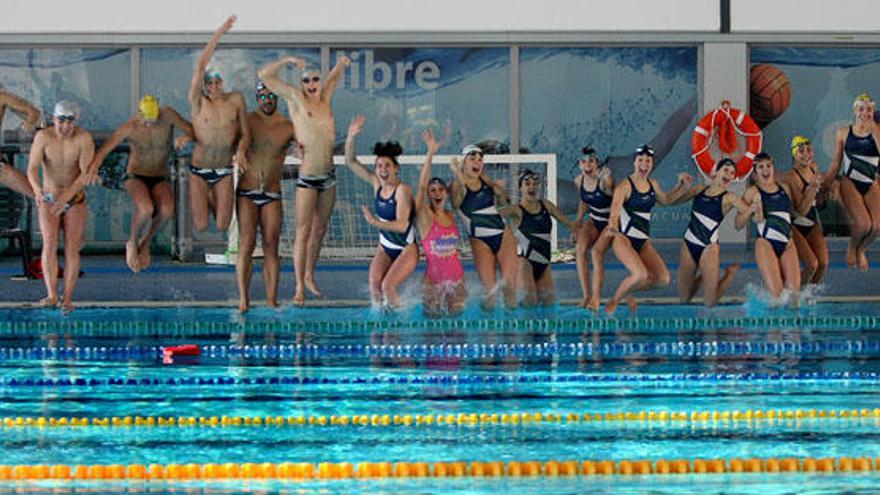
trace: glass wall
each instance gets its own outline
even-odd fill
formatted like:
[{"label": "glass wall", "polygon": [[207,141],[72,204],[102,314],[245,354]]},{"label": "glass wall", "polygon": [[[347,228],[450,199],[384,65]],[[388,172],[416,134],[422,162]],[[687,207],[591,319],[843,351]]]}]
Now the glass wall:
[{"label": "glass wall", "polygon": [[[880,78],[880,48],[797,47],[787,46],[755,46],[750,49],[750,112],[763,127],[764,137],[763,148],[774,157],[778,169],[788,169],[792,163],[790,143],[793,136],[802,135],[812,139],[815,156],[820,168],[825,171],[831,163],[835,145],[835,130],[852,124],[854,119],[852,105],[856,96],[866,92],[877,98],[879,92],[877,82]],[[820,202],[820,214],[826,235],[848,236],[848,229],[838,202]]]},{"label": "glass wall", "polygon": [[[690,135],[696,120],[698,92],[698,59],[696,46],[682,47],[522,48],[520,52],[521,99],[520,103],[521,147],[523,152],[556,153],[558,162],[558,196],[561,208],[570,215],[576,213],[578,198],[572,179],[580,173],[576,164],[582,147],[589,144],[610,160],[616,181],[623,180],[632,170],[633,152],[640,144],[651,143],[657,151],[654,176],[664,188],[674,187],[678,172],[687,172],[698,175],[690,157]],[[652,234],[661,237],[677,237],[681,235],[689,218],[689,204],[655,209],[652,220]]]}]

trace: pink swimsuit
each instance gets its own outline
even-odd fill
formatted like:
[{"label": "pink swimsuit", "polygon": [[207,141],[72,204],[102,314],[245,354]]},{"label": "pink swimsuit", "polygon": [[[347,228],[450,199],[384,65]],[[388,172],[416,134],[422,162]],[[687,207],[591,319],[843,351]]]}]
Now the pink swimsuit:
[{"label": "pink swimsuit", "polygon": [[459,236],[457,226],[453,223],[447,227],[441,226],[438,222],[434,221],[429,232],[422,240],[423,249],[427,263],[426,277],[434,283],[458,282],[463,279],[463,269],[459,257]]}]

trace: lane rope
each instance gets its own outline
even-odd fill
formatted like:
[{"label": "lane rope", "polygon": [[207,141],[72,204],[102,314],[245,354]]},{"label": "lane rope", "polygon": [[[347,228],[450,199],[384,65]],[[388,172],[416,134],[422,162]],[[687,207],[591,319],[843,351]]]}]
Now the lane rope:
[{"label": "lane rope", "polygon": [[217,427],[344,426],[384,427],[401,426],[492,426],[515,427],[519,425],[582,424],[602,422],[607,423],[625,422],[652,423],[690,423],[694,424],[765,421],[852,419],[880,418],[880,407],[876,408],[830,409],[770,409],[675,411],[667,410],[588,412],[584,413],[570,412],[467,412],[439,414],[367,414],[333,415],[262,416],[160,416],[44,417],[0,417],[0,427],[11,428],[96,427]]},{"label": "lane rope", "polygon": [[556,460],[425,462],[344,462],[222,463],[155,464],[29,465],[0,465],[0,481],[11,480],[200,480],[251,479],[294,480],[372,478],[516,477],[537,476],[555,477],[559,476],[634,475],[667,475],[682,474],[832,472],[844,474],[880,470],[880,463],[869,457],[802,457],[781,458],[745,458],[626,460]]}]

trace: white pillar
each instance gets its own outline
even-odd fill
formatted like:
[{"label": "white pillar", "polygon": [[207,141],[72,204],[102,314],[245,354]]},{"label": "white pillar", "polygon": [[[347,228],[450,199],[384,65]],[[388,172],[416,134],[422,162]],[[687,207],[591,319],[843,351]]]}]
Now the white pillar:
[{"label": "white pillar", "polygon": [[[748,48],[746,43],[726,43],[706,42],[703,47],[703,82],[702,115],[717,107],[722,100],[729,100],[733,107],[748,112],[749,81]],[[734,225],[732,213],[725,220],[719,230],[719,242],[724,243],[738,243],[745,249],[747,238],[747,228],[737,232]],[[741,182],[734,186],[733,190],[740,194],[745,190],[745,183]]]}]

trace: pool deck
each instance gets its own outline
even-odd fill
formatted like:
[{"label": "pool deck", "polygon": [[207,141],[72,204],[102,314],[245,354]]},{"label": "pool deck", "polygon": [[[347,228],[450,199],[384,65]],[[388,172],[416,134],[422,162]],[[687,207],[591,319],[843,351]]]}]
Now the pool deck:
[{"label": "pool deck", "polygon": [[[151,269],[135,274],[128,270],[122,255],[89,255],[83,257],[82,269],[85,274],[78,283],[74,304],[81,306],[167,306],[172,305],[237,306],[238,296],[234,266],[209,265],[201,262],[180,263],[160,255],[154,255]],[[876,288],[880,267],[880,252],[868,252],[873,264],[867,273],[847,268],[844,262],[845,243],[835,241],[831,243],[831,268],[824,285],[818,292],[818,301],[880,301],[880,288]],[[338,306],[367,305],[369,300],[367,281],[369,259],[348,262],[328,261],[319,263],[316,279],[326,296],[322,299],[308,298],[308,306]],[[17,307],[38,301],[46,294],[42,280],[14,280],[9,277],[21,273],[20,261],[17,256],[5,255],[0,260],[0,307]],[[736,262],[741,263],[741,268],[722,302],[733,303],[744,301],[749,284],[760,286],[760,278],[754,260],[754,253],[738,247],[723,247],[722,252],[722,266]],[[669,265],[673,283],[668,287],[640,293],[636,296],[644,303],[676,303],[676,277],[679,243],[658,242],[658,249]],[[552,265],[558,298],[562,304],[574,304],[580,301],[581,294],[574,263]],[[283,258],[278,300],[284,305],[291,304],[294,288],[292,261]],[[626,272],[623,266],[609,253],[603,295],[607,299]],[[265,294],[259,269],[261,263],[257,260],[251,290],[252,305],[264,305]],[[403,295],[417,297],[424,266],[424,261],[403,288]],[[479,287],[472,261],[465,260],[466,276],[471,289]]]}]

